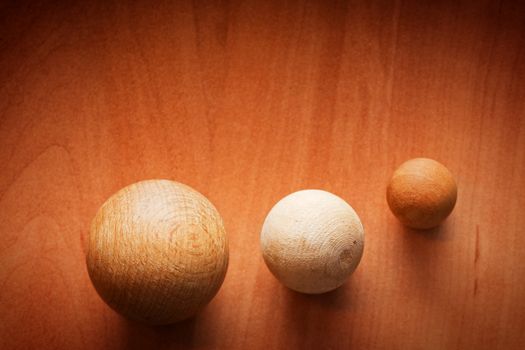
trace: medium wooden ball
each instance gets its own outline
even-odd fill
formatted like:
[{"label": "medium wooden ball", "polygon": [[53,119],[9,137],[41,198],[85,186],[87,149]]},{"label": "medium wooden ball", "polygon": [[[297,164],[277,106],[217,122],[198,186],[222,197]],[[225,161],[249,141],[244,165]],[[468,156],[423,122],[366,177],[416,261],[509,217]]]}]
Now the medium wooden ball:
[{"label": "medium wooden ball", "polygon": [[351,206],[342,199],[331,193],[319,190],[303,190],[291,194],[283,198],[271,209],[264,222],[261,234],[261,244],[262,254],[269,269],[279,281],[289,288],[302,293],[318,294],[330,291],[342,285],[348,277],[356,268],[359,263],[363,253],[364,241],[364,229],[358,216]]},{"label": "medium wooden ball", "polygon": [[424,158],[417,158],[405,161],[394,173],[387,188],[387,201],[392,212],[404,225],[416,229],[429,229],[438,226],[452,211],[455,205],[457,196],[457,187],[453,176],[445,166],[435,160]]},{"label": "medium wooden ball", "polygon": [[107,304],[126,317],[152,324],[169,324],[192,316],[209,302],[218,291],[224,279],[228,263],[228,245],[222,219],[213,205],[202,195],[188,186],[168,180],[149,180],[133,184],[122,189],[108,199],[99,210],[92,222],[87,257],[88,272],[96,290]]}]

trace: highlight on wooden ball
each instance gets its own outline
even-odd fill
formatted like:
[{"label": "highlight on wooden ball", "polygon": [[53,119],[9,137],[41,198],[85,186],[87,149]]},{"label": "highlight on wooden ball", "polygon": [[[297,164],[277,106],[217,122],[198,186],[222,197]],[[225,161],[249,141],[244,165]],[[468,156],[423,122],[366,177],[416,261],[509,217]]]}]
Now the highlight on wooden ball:
[{"label": "highlight on wooden ball", "polygon": [[283,198],[270,210],[263,224],[260,240],[263,258],[269,269],[278,280],[290,289],[303,293],[316,294],[327,292],[340,287],[354,271],[361,260],[364,244],[364,229],[358,216],[351,206],[341,198],[331,193],[320,190],[303,190],[291,194]]},{"label": "highlight on wooden ball", "polygon": [[98,211],[91,224],[87,261],[89,275],[96,290],[107,304],[126,317],[151,324],[168,324],[191,317],[206,305],[217,293],[224,279],[228,264],[228,243],[222,219],[215,207],[202,195],[188,186],[168,180],[147,180],[125,187],[109,198]]},{"label": "highlight on wooden ball", "polygon": [[434,160],[426,158],[417,158],[405,161],[394,173],[387,188],[387,202],[394,215],[406,226],[416,229],[430,229],[436,227],[449,216],[455,205],[457,197],[457,185],[450,171],[442,164]]}]

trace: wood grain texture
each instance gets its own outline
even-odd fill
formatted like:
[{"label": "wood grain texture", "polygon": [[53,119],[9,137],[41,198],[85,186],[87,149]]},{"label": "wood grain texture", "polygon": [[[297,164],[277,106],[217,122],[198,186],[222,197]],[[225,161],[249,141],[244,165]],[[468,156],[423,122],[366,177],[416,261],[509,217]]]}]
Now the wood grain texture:
[{"label": "wood grain texture", "polygon": [[141,181],[125,187],[109,198],[98,211],[91,225],[86,261],[90,278],[99,295],[113,308],[128,318],[153,325],[165,325],[186,319],[196,314],[215,296],[224,280],[228,264],[228,244],[223,221],[216,209],[204,196],[186,185],[172,181],[156,179]]},{"label": "wood grain texture", "polygon": [[286,196],[274,205],[264,220],[261,232],[261,253],[268,268],[281,283],[295,291],[311,294],[319,294],[329,292],[343,285],[359,264],[363,254],[364,244],[364,229],[358,216],[350,205],[339,197],[325,191],[308,189],[295,192]]},{"label": "wood grain texture", "polygon": [[[2,2],[0,15],[0,349],[33,348],[161,348],[289,349],[298,348],[407,349],[521,349],[525,348],[525,214],[525,4],[521,1],[257,1],[87,2],[22,1]],[[198,317],[173,327],[153,329],[122,319],[102,302],[89,281],[84,257],[89,223],[104,200],[123,186],[147,178],[169,178],[189,185],[209,198],[224,219],[230,242],[230,266],[220,293]],[[305,188],[322,188],[352,203],[367,232],[366,248],[360,265],[347,284],[329,295],[309,297],[288,291],[273,278],[259,254],[259,233],[266,213],[283,195]],[[444,226],[426,235],[404,229],[389,211],[385,198],[386,186],[397,164],[420,155],[442,162],[458,180],[458,204]]]},{"label": "wood grain texture", "polygon": [[402,223],[410,228],[422,230],[436,228],[451,214],[457,200],[457,185],[452,174],[445,166],[434,160],[426,158],[414,158],[403,163],[395,170],[387,186],[386,195],[387,202],[392,212]]}]

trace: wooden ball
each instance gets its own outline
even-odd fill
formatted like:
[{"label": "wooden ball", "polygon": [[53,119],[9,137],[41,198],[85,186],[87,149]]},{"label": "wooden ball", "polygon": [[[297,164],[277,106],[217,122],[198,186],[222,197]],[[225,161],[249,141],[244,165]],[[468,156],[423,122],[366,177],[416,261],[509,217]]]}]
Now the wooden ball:
[{"label": "wooden ball", "polygon": [[353,208],[342,199],[331,193],[319,190],[303,190],[291,194],[283,198],[271,209],[264,222],[261,234],[261,244],[262,254],[269,269],[279,281],[289,288],[299,292],[315,294],[327,292],[341,286],[358,265],[362,256],[364,243],[364,231],[360,220]]},{"label": "wooden ball", "polygon": [[404,225],[416,229],[429,229],[438,226],[452,211],[455,205],[457,196],[457,186],[451,173],[445,166],[434,160],[425,158],[416,158],[403,163],[394,173],[387,188],[387,201],[392,212]]},{"label": "wooden ball", "polygon": [[188,186],[168,180],[149,180],[136,183],[121,189],[104,203],[92,221],[87,258],[87,264],[89,275],[97,291],[106,303],[126,317],[152,324],[167,324],[187,318],[193,315],[208,303],[218,291],[224,279],[228,263],[228,245],[222,219],[213,205],[202,195]]}]

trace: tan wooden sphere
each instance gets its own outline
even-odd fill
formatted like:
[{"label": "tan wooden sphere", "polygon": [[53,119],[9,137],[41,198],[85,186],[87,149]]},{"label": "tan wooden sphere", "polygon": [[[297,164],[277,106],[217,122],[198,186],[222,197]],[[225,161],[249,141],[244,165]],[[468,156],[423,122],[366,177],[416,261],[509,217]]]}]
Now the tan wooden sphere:
[{"label": "tan wooden sphere", "polygon": [[152,324],[169,324],[192,316],[209,302],[218,291],[224,279],[228,263],[228,245],[222,219],[213,205],[202,195],[188,186],[168,180],[149,180],[136,183],[121,189],[104,203],[93,220],[90,233],[87,261],[89,275],[98,293],[111,307],[126,317]]},{"label": "tan wooden sphere", "polygon": [[451,173],[445,166],[435,160],[424,158],[417,158],[405,161],[394,173],[387,188],[387,201],[392,212],[404,225],[417,229],[429,229],[438,226],[452,211],[455,205],[457,197],[457,186]]},{"label": "tan wooden sphere", "polygon": [[283,198],[271,209],[264,222],[261,234],[261,244],[262,254],[269,269],[281,283],[293,290],[304,293],[316,294],[330,291],[342,285],[348,277],[356,268],[362,258],[364,243],[364,229],[358,216],[351,206],[342,199],[331,193],[319,190],[303,190],[291,194]]}]

